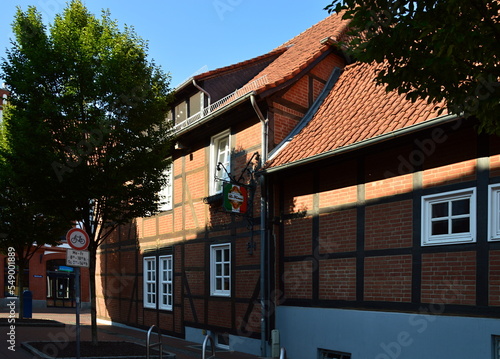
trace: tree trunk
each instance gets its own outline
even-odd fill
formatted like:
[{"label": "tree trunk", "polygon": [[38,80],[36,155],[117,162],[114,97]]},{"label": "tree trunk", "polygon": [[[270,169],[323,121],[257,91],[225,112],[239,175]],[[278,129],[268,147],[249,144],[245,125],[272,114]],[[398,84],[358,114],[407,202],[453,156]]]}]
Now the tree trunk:
[{"label": "tree trunk", "polygon": [[18,264],[17,262],[18,270],[18,274],[17,283],[18,289],[19,307],[19,311],[18,316],[21,320],[24,316],[24,301],[23,294],[24,280],[23,280],[25,268],[26,268],[26,261],[23,259],[19,259],[18,257]]},{"label": "tree trunk", "polygon": [[18,278],[17,282],[18,288],[19,308],[18,316],[21,320],[24,316],[24,307],[23,288],[23,284],[24,286],[23,280],[23,276],[24,268],[21,267],[21,265],[18,265]]},{"label": "tree trunk", "polygon": [[90,290],[91,312],[91,323],[92,345],[98,346],[97,316],[96,293],[96,252],[97,250],[94,245],[89,246],[90,263],[89,272]]}]

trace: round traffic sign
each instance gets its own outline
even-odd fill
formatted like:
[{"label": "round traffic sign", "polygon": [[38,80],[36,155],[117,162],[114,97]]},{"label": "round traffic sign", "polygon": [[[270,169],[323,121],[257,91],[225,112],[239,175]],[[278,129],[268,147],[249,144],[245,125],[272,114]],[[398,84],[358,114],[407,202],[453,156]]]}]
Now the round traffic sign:
[{"label": "round traffic sign", "polygon": [[67,242],[73,249],[78,250],[85,250],[89,246],[90,240],[89,236],[88,235],[84,230],[77,228],[71,228],[67,233],[66,238]]}]

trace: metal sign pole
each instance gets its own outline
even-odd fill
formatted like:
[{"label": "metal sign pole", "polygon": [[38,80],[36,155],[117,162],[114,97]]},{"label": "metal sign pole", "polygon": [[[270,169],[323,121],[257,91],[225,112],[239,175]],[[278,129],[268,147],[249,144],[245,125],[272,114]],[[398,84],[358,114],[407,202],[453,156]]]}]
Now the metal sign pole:
[{"label": "metal sign pole", "polygon": [[76,359],[80,359],[80,310],[81,300],[80,271],[80,267],[89,267],[89,255],[88,251],[85,251],[89,245],[90,241],[88,234],[83,229],[77,228],[72,228],[67,232],[66,237],[67,244],[73,249],[67,249],[66,258],[66,264],[75,267],[75,286],[76,308]]},{"label": "metal sign pole", "polygon": [[80,267],[76,267],[75,270],[75,286],[76,306],[76,359],[80,359]]}]

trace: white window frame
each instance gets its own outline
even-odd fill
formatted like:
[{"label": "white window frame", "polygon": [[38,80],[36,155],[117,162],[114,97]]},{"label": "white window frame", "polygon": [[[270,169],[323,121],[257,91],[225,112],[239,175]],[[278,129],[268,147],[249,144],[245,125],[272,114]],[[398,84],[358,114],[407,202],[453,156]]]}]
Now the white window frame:
[{"label": "white window frame", "polygon": [[168,310],[173,310],[173,255],[165,255],[159,257],[159,309]]},{"label": "white window frame", "polygon": [[[474,243],[476,240],[476,191],[474,187],[466,189],[430,195],[424,196],[422,198],[422,223],[421,230],[422,246],[468,243]],[[469,199],[469,215],[458,215],[448,214],[448,216],[441,219],[444,220],[449,220],[449,227],[453,219],[464,218],[469,217],[469,232],[461,233],[452,233],[437,235],[432,235],[431,231],[432,229],[432,205],[434,204],[447,202],[449,203],[462,199]]]},{"label": "white window frame", "polygon": [[[216,244],[210,246],[210,273],[211,295],[216,296],[231,297],[231,244],[227,243],[225,244]],[[217,260],[217,252],[222,250],[221,261]],[[228,289],[223,289],[223,283],[227,280],[229,284]],[[225,250],[228,250],[228,259],[226,260],[223,255]],[[217,274],[217,269],[219,266],[221,270],[221,274]],[[226,269],[226,265],[228,265],[227,271]],[[219,282],[222,286],[218,286]]]},{"label": "white window frame", "polygon": [[500,184],[494,184],[489,186],[489,193],[488,214],[489,218],[488,223],[488,241],[496,241],[500,240]]},{"label": "white window frame", "polygon": [[162,189],[159,194],[161,203],[159,207],[159,211],[165,211],[173,209],[173,163],[171,163],[164,173],[166,177],[166,185]]},{"label": "white window frame", "polygon": [[144,257],[143,260],[143,304],[144,308],[151,308],[155,309],[156,307],[157,298],[156,294],[157,290],[156,277],[156,257]]},{"label": "white window frame", "polygon": [[[211,196],[222,192],[223,187],[220,179],[225,180],[229,180],[227,172],[231,172],[231,140],[230,131],[229,129],[216,135],[211,138],[210,151],[210,155],[209,192]],[[227,145],[222,151],[220,148],[220,143],[227,138]],[[219,172],[217,169],[217,165],[220,161],[226,169],[227,173],[222,167]],[[220,158],[221,154],[226,157],[221,161]],[[215,175],[219,180],[214,179]]]}]

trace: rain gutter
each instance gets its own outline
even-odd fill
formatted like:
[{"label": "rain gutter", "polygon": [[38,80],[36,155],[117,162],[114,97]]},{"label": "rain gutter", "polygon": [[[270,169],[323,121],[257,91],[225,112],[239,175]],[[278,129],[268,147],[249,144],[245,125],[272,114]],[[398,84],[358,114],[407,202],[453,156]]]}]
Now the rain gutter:
[{"label": "rain gutter", "polygon": [[[266,221],[268,212],[267,201],[267,189],[265,181],[265,176],[260,176],[259,180],[261,189],[260,204],[261,209],[260,224],[260,283],[261,319],[261,357],[267,357],[267,352],[268,346],[267,342],[268,312],[266,304],[270,302],[268,300],[267,281],[268,274],[267,267],[267,246],[268,248],[267,228]],[[268,119],[265,118],[257,104],[255,92],[250,95],[251,104],[257,115],[261,123],[261,169],[267,160],[268,153],[267,149],[268,129]]]},{"label": "rain gutter", "polygon": [[[197,84],[195,79],[193,77],[192,83],[196,88],[202,92],[207,95],[208,99],[208,108],[211,104],[211,95],[204,89]],[[204,107],[203,105],[202,107]]]},{"label": "rain gutter", "polygon": [[461,115],[449,114],[447,115],[440,116],[433,119],[413,125],[388,133],[384,134],[349,145],[325,152],[292,162],[261,170],[265,174],[269,174],[289,169],[308,164],[335,156],[354,151],[386,141],[433,127],[451,122],[461,117]]}]

